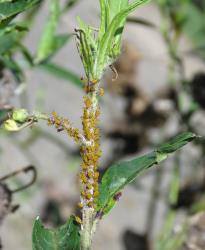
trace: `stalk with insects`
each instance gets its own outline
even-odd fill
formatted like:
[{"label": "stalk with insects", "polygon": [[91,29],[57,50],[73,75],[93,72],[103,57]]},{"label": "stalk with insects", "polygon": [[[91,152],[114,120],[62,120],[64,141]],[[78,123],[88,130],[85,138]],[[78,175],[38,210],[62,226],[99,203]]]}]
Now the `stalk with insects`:
[{"label": "stalk with insects", "polygon": [[93,236],[95,232],[97,224],[114,206],[119,199],[122,189],[128,184],[135,179],[138,174],[144,170],[166,159],[169,154],[177,150],[195,138],[195,135],[191,133],[183,133],[150,153],[127,162],[122,162],[115,164],[107,169],[99,182],[99,174],[98,167],[101,154],[100,143],[100,131],[98,127],[100,112],[99,99],[103,94],[103,90],[100,86],[103,75],[106,69],[112,65],[119,55],[121,50],[121,37],[128,14],[134,11],[149,0],[134,0],[130,4],[128,0],[100,0],[101,16],[101,23],[99,29],[94,29],[78,18],[79,28],[75,30],[78,50],[84,67],[85,72],[84,83],[85,95],[83,100],[82,131],[74,127],[68,119],[61,117],[54,111],[51,115],[47,115],[36,112],[29,114],[25,110],[21,109],[16,110],[5,123],[5,129],[17,131],[21,129],[32,125],[40,120],[46,120],[49,126],[54,126],[58,132],[65,131],[80,147],[80,151],[82,158],[82,163],[79,171],[79,175],[81,190],[79,206],[82,212],[81,218],[75,216],[71,216],[66,224],[55,230],[46,229],[37,217],[34,226],[32,240],[34,250],[44,249],[47,250],[90,250],[92,245]]}]

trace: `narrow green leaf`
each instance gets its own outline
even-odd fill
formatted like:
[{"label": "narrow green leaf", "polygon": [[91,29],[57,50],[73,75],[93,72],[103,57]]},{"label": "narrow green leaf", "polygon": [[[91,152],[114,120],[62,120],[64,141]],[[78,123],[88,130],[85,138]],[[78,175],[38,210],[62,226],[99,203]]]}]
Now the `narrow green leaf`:
[{"label": "narrow green leaf", "polygon": [[114,165],[108,168],[103,177],[100,186],[100,194],[97,201],[97,210],[105,214],[109,212],[115,204],[116,196],[125,186],[136,178],[140,173],[156,164],[158,164],[167,158],[168,154],[172,153],[179,149],[191,141],[197,136],[192,133],[183,133],[168,142],[164,144],[154,151],[131,161],[123,162]]},{"label": "narrow green leaf", "polygon": [[145,26],[149,28],[152,28],[157,29],[157,26],[153,23],[145,19],[134,17],[128,17],[127,20],[128,23],[132,23],[141,25]]},{"label": "narrow green leaf", "polygon": [[45,228],[39,219],[40,218],[37,218],[34,224],[32,236],[32,249],[35,250],[80,250],[80,232],[79,234],[80,229],[79,224],[77,224],[74,217],[72,216],[67,223],[58,229],[54,230],[49,229]]},{"label": "narrow green leaf", "polygon": [[100,41],[102,37],[105,33],[106,32],[109,21],[109,12],[108,7],[107,0],[100,0],[101,17],[100,27],[99,31],[98,38]]},{"label": "narrow green leaf", "polygon": [[42,63],[44,64],[39,64],[38,67],[39,68],[44,70],[58,78],[60,78],[64,80],[72,82],[75,85],[80,88],[83,88],[83,84],[78,75],[71,71],[53,63]]},{"label": "narrow green leaf", "polygon": [[0,23],[5,20],[14,16],[30,8],[42,0],[17,0],[19,1],[6,2],[0,3]]},{"label": "narrow green leaf", "polygon": [[128,0],[107,0],[108,2],[109,10],[110,16],[109,14],[110,22],[112,22],[112,21],[118,13],[126,8],[127,8],[128,4],[129,4]]},{"label": "narrow green leaf", "polygon": [[23,71],[17,61],[16,61],[10,56],[6,56],[2,58],[2,60],[7,69],[9,69],[13,75],[17,83],[21,83],[25,81],[25,76]]},{"label": "narrow green leaf", "polygon": [[25,26],[17,25],[11,25],[13,26],[8,26],[8,27],[2,30],[0,30],[0,54],[2,55],[8,52],[12,49],[16,48],[18,45],[19,40],[20,42],[21,37],[27,29]]},{"label": "narrow green leaf", "polygon": [[79,25],[80,30],[77,30],[78,34],[79,44],[78,48],[84,67],[87,78],[89,79],[93,69],[94,60],[96,52],[97,46],[93,34],[93,28],[88,25],[79,17],[77,18]]},{"label": "narrow green leaf", "polygon": [[[109,2],[109,8],[110,12],[109,16],[110,22],[112,22],[116,15],[128,7],[129,3],[128,0],[108,0]],[[114,41],[115,50],[117,50],[117,54],[119,50],[120,52],[120,42],[122,33],[125,25],[126,19],[127,16],[125,16],[118,25],[118,29],[117,29],[115,34]]]},{"label": "narrow green leaf", "polygon": [[185,145],[189,142],[193,140],[193,139],[197,136],[190,132],[186,132],[177,136],[171,140],[167,143],[164,144],[157,149],[157,152],[161,154],[161,153],[168,154],[174,152],[179,149]]},{"label": "narrow green leaf", "polygon": [[56,29],[58,24],[60,13],[60,9],[59,0],[50,0],[50,11],[48,21],[42,36],[40,44],[38,49],[37,54],[35,61],[37,63],[38,63],[46,59],[52,54],[55,49],[55,37]]}]

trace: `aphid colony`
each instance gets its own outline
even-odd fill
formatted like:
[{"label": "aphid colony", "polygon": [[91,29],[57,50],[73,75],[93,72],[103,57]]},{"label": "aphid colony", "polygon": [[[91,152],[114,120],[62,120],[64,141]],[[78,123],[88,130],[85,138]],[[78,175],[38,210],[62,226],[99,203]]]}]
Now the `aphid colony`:
[{"label": "aphid colony", "polygon": [[82,170],[80,174],[80,179],[82,184],[81,199],[80,207],[86,206],[91,208],[95,208],[95,199],[99,194],[98,187],[98,183],[99,173],[97,170],[98,165],[98,161],[101,155],[100,144],[99,142],[100,138],[100,134],[99,129],[97,125],[100,113],[98,105],[94,110],[92,103],[92,98],[89,96],[84,96],[84,110],[82,120],[83,129],[84,135],[86,139],[89,143],[82,145],[81,149],[81,153],[83,160],[82,165],[81,163]]},{"label": "aphid colony", "polygon": [[65,130],[68,134],[70,137],[74,138],[75,142],[78,143],[80,142],[80,138],[81,138],[79,129],[75,128],[72,127],[69,120],[64,118],[59,117],[59,116],[56,112],[52,112],[52,116],[48,119],[48,126],[50,126],[54,125],[56,128],[58,132],[64,131]]},{"label": "aphid colony", "polygon": [[[59,117],[56,112],[52,112],[52,116],[48,120],[48,125],[54,125],[59,133],[61,131],[66,131],[69,136],[73,137],[76,142],[80,144],[80,152],[83,160],[81,166],[81,171],[79,176],[81,183],[81,201],[79,204],[79,208],[89,208],[94,209],[96,206],[95,201],[99,194],[98,181],[99,177],[99,173],[97,170],[98,166],[98,162],[101,155],[100,144],[100,132],[97,126],[99,119],[100,111],[99,106],[94,98],[98,98],[92,94],[96,93],[100,96],[104,95],[104,91],[101,87],[97,92],[97,81],[91,81],[90,84],[85,84],[87,91],[85,90],[87,94],[84,98],[84,103],[82,119],[83,136],[78,129],[72,127],[69,120]],[[82,136],[84,140],[82,143]]]},{"label": "aphid colony", "polygon": [[[91,208],[95,208],[95,199],[99,194],[98,187],[98,183],[99,173],[97,170],[98,165],[98,161],[101,155],[100,144],[99,142],[100,138],[100,134],[99,129],[97,125],[100,113],[99,106],[94,109],[92,103],[92,98],[88,95],[84,97],[84,109],[82,119],[83,133],[87,143],[81,144],[80,150],[83,160],[81,165],[82,169],[80,175],[79,175],[82,186],[81,197],[81,202],[79,205],[81,208],[85,206]],[[60,117],[56,112],[52,112],[51,116],[48,120],[48,126],[54,125],[58,132],[65,131],[78,143],[80,143],[81,137],[80,131],[77,129],[72,127],[69,120]]]}]

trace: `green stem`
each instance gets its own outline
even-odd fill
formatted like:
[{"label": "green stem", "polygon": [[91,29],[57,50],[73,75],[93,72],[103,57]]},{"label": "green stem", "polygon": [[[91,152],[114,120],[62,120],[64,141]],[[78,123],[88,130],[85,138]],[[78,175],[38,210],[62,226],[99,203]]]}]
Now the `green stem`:
[{"label": "green stem", "polygon": [[[90,250],[91,248],[92,242],[92,238],[95,230],[93,229],[94,225],[94,221],[96,212],[94,207],[88,205],[85,196],[84,198],[82,194],[81,199],[83,206],[82,213],[82,217],[81,238],[81,250]],[[88,111],[86,104],[84,108],[84,113],[89,112],[94,115],[92,119],[96,119],[98,118],[94,116],[98,108],[99,103],[98,102],[97,94],[98,88],[99,87],[95,86],[95,90],[86,94],[90,98],[91,102],[91,106]],[[84,136],[90,144],[92,144],[95,148],[95,144],[99,142],[93,137],[88,139],[86,135],[87,133],[85,124],[86,122],[92,126],[88,126],[91,134],[93,134],[93,132],[96,128],[96,124],[89,123],[88,119],[84,117],[83,118],[83,126]],[[90,165],[87,166],[87,170],[92,171],[90,172],[96,171],[94,167],[94,163],[91,161]],[[89,181],[92,185],[95,181],[94,177],[89,177]],[[95,187],[90,191],[92,195],[96,192]],[[84,187],[84,193],[86,193],[86,187],[84,184],[83,189]],[[83,159],[85,154],[86,157],[87,151],[87,150],[84,151]],[[88,86],[89,88],[89,84],[88,82]],[[93,198],[91,199],[94,199],[94,195]],[[98,157],[98,155],[95,156]]]},{"label": "green stem", "polygon": [[92,231],[93,223],[94,213],[91,209],[87,208],[83,209],[83,218],[81,234],[81,250],[91,250],[92,238]]}]

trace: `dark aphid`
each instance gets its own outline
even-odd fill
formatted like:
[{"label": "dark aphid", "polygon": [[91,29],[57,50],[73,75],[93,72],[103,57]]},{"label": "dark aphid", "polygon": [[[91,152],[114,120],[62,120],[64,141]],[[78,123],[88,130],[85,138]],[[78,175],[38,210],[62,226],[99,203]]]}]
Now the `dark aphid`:
[{"label": "dark aphid", "polygon": [[103,215],[104,215],[102,211],[99,211],[97,212],[95,217],[99,219],[102,219]]},{"label": "dark aphid", "polygon": [[65,130],[64,129],[63,127],[59,127],[57,130],[57,132],[61,132]]},{"label": "dark aphid", "polygon": [[122,196],[122,192],[119,192],[115,194],[113,198],[115,201],[119,201],[120,197]]}]

